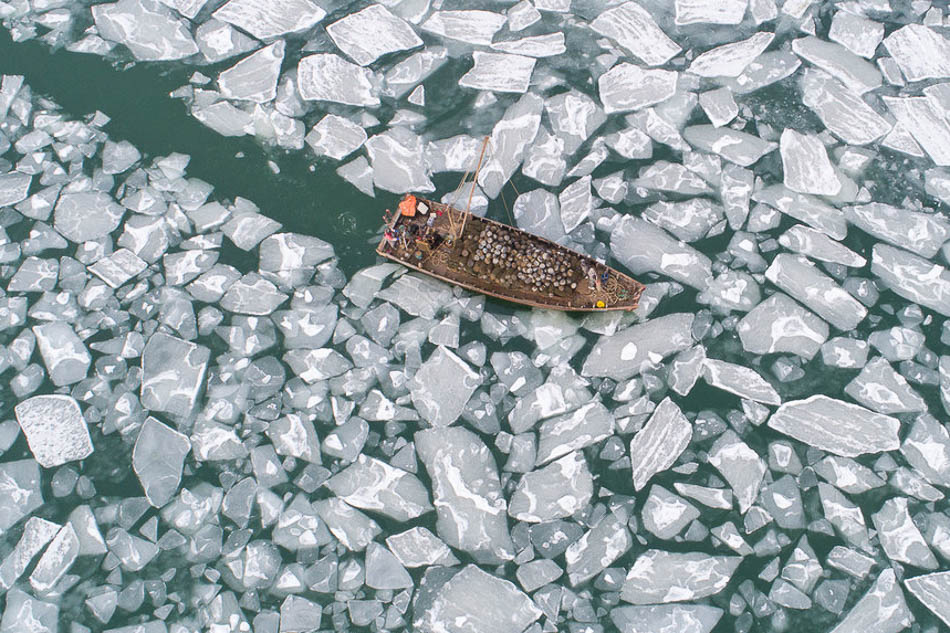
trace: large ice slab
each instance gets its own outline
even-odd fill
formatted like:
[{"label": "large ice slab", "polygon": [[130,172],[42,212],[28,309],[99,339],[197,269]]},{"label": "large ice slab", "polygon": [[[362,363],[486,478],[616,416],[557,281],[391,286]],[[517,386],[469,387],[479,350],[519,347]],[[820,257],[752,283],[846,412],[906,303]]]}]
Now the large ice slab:
[{"label": "large ice slab", "polygon": [[604,405],[595,400],[572,412],[548,419],[540,426],[536,462],[540,465],[574,451],[596,443],[610,436],[614,429],[614,419]]},{"label": "large ice slab", "polygon": [[141,400],[144,407],[156,411],[162,411],[181,416],[191,413],[204,382],[205,372],[211,351],[206,347],[157,331],[149,337],[142,353],[142,367]]},{"label": "large ice slab", "polygon": [[931,570],[938,568],[937,559],[926,543],[922,534],[913,521],[908,510],[908,500],[905,496],[885,500],[879,511],[872,515],[872,521],[877,531],[880,542],[887,556],[896,563],[905,563],[919,568]]},{"label": "large ice slab", "polygon": [[802,225],[795,225],[779,237],[779,243],[786,248],[815,260],[834,263],[855,268],[863,268],[868,261],[839,242],[832,239],[824,233]]},{"label": "large ice slab", "polygon": [[754,164],[763,156],[778,147],[776,143],[764,140],[756,136],[726,127],[718,128],[712,125],[697,125],[688,127],[683,130],[683,138],[692,146],[705,151],[714,153],[742,167],[748,167]]},{"label": "large ice slab", "polygon": [[108,194],[100,192],[70,192],[61,194],[54,210],[54,227],[67,239],[78,243],[103,237],[117,228],[125,210],[112,199]]},{"label": "large ice slab", "polygon": [[864,454],[896,450],[900,445],[898,434],[900,422],[895,418],[868,410],[861,406],[821,395],[814,395],[809,398],[785,403],[768,419],[768,426],[813,447],[846,457],[853,457]]},{"label": "large ice slab", "polygon": [[471,69],[459,79],[459,85],[469,88],[499,92],[523,93],[527,91],[536,62],[535,58],[515,54],[474,51],[473,55],[474,63]]},{"label": "large ice slab", "polygon": [[882,570],[872,586],[864,596],[857,601],[845,617],[829,633],[898,633],[911,625],[914,619],[906,603],[893,569],[887,568]]},{"label": "large ice slab", "polygon": [[92,7],[92,15],[99,34],[105,39],[124,44],[137,59],[145,61],[172,60],[184,58],[198,53],[198,47],[191,35],[186,21],[179,19],[165,6],[153,0],[121,0],[112,4],[97,4]]},{"label": "large ice slab", "polygon": [[690,73],[703,77],[738,77],[771,43],[776,34],[768,32],[759,32],[744,40],[722,45],[705,52],[695,58],[687,69]]},{"label": "large ice slab", "polygon": [[644,8],[634,1],[628,1],[602,12],[590,25],[593,30],[616,41],[619,45],[650,66],[658,66],[667,62],[681,50],[680,46],[668,37]]},{"label": "large ice slab", "polygon": [[680,409],[670,398],[665,398],[656,408],[647,422],[630,442],[630,456],[634,489],[638,491],[644,488],[646,484],[654,475],[671,467],[688,445],[692,435],[692,426]]},{"label": "large ice slab", "polygon": [[713,556],[696,552],[677,553],[651,549],[640,555],[630,569],[624,581],[620,596],[622,600],[637,605],[697,600],[717,593],[726,587],[742,558],[738,556]]},{"label": "large ice slab", "polygon": [[430,46],[411,55],[406,59],[392,66],[384,75],[385,83],[384,94],[397,98],[401,97],[447,62],[449,57],[447,51],[444,47],[436,46]]},{"label": "large ice slab", "polygon": [[524,475],[512,494],[509,502],[508,513],[517,520],[533,523],[545,522],[571,516],[584,508],[591,499],[593,492],[593,479],[582,451],[574,451],[540,469],[529,472]]},{"label": "large ice slab", "polygon": [[763,459],[743,441],[731,428],[721,435],[710,448],[708,462],[719,471],[733,490],[741,513],[745,513],[756,499],[765,474],[768,469]]},{"label": "large ice slab", "polygon": [[157,508],[164,506],[177,494],[181,479],[184,460],[191,448],[191,442],[187,436],[175,430],[150,415],[141,427],[132,452],[132,466],[149,502]]},{"label": "large ice slab", "polygon": [[373,168],[373,177],[375,186],[395,193],[414,192],[433,192],[436,188],[429,178],[424,158],[423,144],[419,136],[404,127],[395,127],[370,138],[364,143]]},{"label": "large ice slab", "polygon": [[901,452],[907,461],[929,481],[935,485],[950,486],[950,432],[935,418],[929,414],[924,414],[917,417],[913,423],[901,446]]},{"label": "large ice slab", "polygon": [[216,19],[233,25],[260,39],[270,39],[284,34],[307,30],[317,23],[327,14],[324,10],[309,0],[230,0],[212,14]]},{"label": "large ice slab", "polygon": [[17,421],[23,431],[31,452],[38,463],[45,468],[51,468],[65,463],[84,459],[93,453],[93,447],[85,419],[76,400],[70,396],[55,394],[34,396],[16,405],[14,409]]},{"label": "large ice slab", "polygon": [[693,343],[691,332],[694,315],[689,313],[677,313],[656,318],[628,327],[610,336],[603,337],[598,340],[584,362],[581,375],[609,377],[618,381],[627,379],[639,374],[642,369],[666,357],[689,348]]},{"label": "large ice slab", "polygon": [[855,54],[867,59],[873,58],[874,54],[884,35],[884,24],[845,10],[839,10],[834,15],[828,35],[829,39],[842,45]]},{"label": "large ice slab", "polygon": [[848,143],[856,145],[864,145],[880,139],[891,130],[892,125],[882,117],[856,92],[846,86],[842,82],[821,70],[810,68],[804,72],[801,84],[803,93],[802,102],[816,113],[828,129]]},{"label": "large ice slab", "polygon": [[477,182],[487,197],[493,199],[497,197],[504,186],[521,164],[527,147],[535,138],[539,129],[544,102],[539,96],[528,93],[506,109],[504,116],[494,126],[491,136],[492,155],[484,163]]},{"label": "large ice slab", "polygon": [[857,326],[866,316],[867,310],[864,306],[826,275],[822,273],[803,257],[782,253],[775,258],[765,274],[770,281],[804,304],[814,312],[839,329],[847,331]]},{"label": "large ice slab", "polygon": [[700,604],[696,605],[673,605],[630,606],[616,607],[610,611],[610,618],[621,633],[708,633],[717,625],[724,612],[718,607]]},{"label": "large ice slab", "polygon": [[815,355],[827,339],[829,332],[828,325],[821,319],[782,293],[776,293],[758,305],[738,322],[736,329],[745,351],[756,354],[783,353],[794,353],[808,360]]},{"label": "large ice slab", "polygon": [[680,282],[701,290],[707,286],[712,276],[711,261],[708,257],[692,247],[674,238],[656,225],[641,218],[626,216],[614,227],[610,237],[610,246],[614,257],[636,275],[651,272],[658,272]]},{"label": "large ice slab", "polygon": [[12,172],[8,173],[0,174],[0,206],[11,206],[27,198],[32,180],[32,175],[24,173]]},{"label": "large ice slab", "polygon": [[36,338],[37,344],[49,377],[55,385],[60,386],[77,383],[86,377],[91,361],[91,357],[85,345],[76,333],[72,326],[62,321],[51,321],[51,322],[33,326],[32,330]]},{"label": "large ice slab", "polygon": [[782,132],[780,145],[785,185],[790,190],[802,193],[834,196],[840,192],[842,185],[829,159],[824,145],[816,136],[799,133],[789,127]]},{"label": "large ice slab", "polygon": [[950,40],[944,34],[924,25],[918,24],[908,24],[894,31],[884,39],[884,46],[898,65],[908,81],[917,81],[950,77]]},{"label": "large ice slab", "polygon": [[881,75],[877,68],[862,58],[856,55],[837,43],[825,41],[813,36],[809,36],[792,41],[792,50],[798,55],[842,82],[846,86],[857,93],[862,94],[880,87],[882,80]]},{"label": "large ice slab", "polygon": [[950,236],[950,224],[934,214],[899,208],[883,203],[873,202],[868,204],[845,207],[845,214],[848,221],[868,233],[880,239],[925,258],[933,258]]},{"label": "large ice slab", "polygon": [[495,461],[488,448],[477,435],[463,428],[449,427],[416,432],[414,437],[417,454],[425,466],[432,483],[433,504],[437,511],[437,528],[439,536],[452,547],[468,552],[477,560],[484,563],[500,563],[514,558],[514,547],[508,530],[506,501],[503,495]]},{"label": "large ice slab", "polygon": [[354,463],[330,478],[325,485],[333,493],[351,505],[361,509],[378,512],[397,521],[407,521],[417,517],[433,509],[427,491],[421,482],[414,475],[374,458],[361,454]]},{"label": "large ice slab", "polygon": [[422,417],[433,426],[439,427],[451,425],[458,418],[480,382],[480,377],[471,367],[447,348],[439,346],[423,364],[409,383],[410,392],[414,406],[418,409]]},{"label": "large ice slab", "polygon": [[885,244],[877,244],[873,247],[871,270],[887,287],[900,296],[936,311],[945,316],[950,316],[950,271],[943,267],[911,253]]},{"label": "large ice slab", "polygon": [[926,411],[927,405],[923,399],[907,382],[905,378],[896,372],[887,360],[881,357],[876,357],[867,363],[853,380],[845,386],[845,393],[872,410],[885,414]]},{"label": "large ice slab", "polygon": [[938,109],[929,97],[895,97],[883,96],[882,99],[899,124],[903,126],[938,166],[950,166],[950,123],[942,111]]},{"label": "large ice slab", "polygon": [[950,571],[944,571],[904,579],[904,584],[908,591],[943,621],[950,628],[950,601],[946,600],[950,592]]},{"label": "large ice slab", "polygon": [[666,100],[676,92],[677,72],[657,69],[645,69],[633,64],[623,62],[618,64],[599,77],[598,82],[599,97],[607,113],[622,112],[640,109]]},{"label": "large ice slab", "polygon": [[843,240],[847,234],[847,221],[841,211],[816,197],[791,191],[782,184],[775,184],[755,192],[751,198],[756,201],[764,203],[827,234],[834,239]]},{"label": "large ice slab", "polygon": [[432,33],[446,39],[451,39],[470,44],[486,46],[490,45],[495,34],[506,23],[507,19],[504,15],[490,11],[482,10],[457,10],[453,11],[434,11],[421,26],[422,30]]},{"label": "large ice slab", "polygon": [[576,586],[594,577],[626,553],[633,544],[633,540],[625,523],[613,514],[609,513],[579,539],[568,545],[564,553],[566,569],[571,585]]},{"label": "large ice slab", "polygon": [[218,77],[218,86],[223,96],[233,99],[251,101],[257,103],[265,103],[274,99],[277,93],[277,84],[285,51],[285,42],[280,40],[248,56],[224,71]]},{"label": "large ice slab", "polygon": [[297,66],[298,78],[298,89],[302,99],[328,101],[358,106],[378,106],[380,102],[371,79],[372,75],[369,70],[348,62],[339,56],[331,53],[319,53],[302,58]]},{"label": "large ice slab", "polygon": [[408,50],[421,46],[423,42],[406,21],[390,12],[387,8],[379,4],[373,4],[360,11],[349,15],[325,27],[327,32],[339,48],[359,65],[364,66],[371,64],[383,55],[398,51]]},{"label": "large ice slab", "polygon": [[696,23],[736,25],[741,23],[746,12],[749,0],[675,0],[675,24],[680,25],[686,25]]},{"label": "large ice slab", "polygon": [[743,398],[774,405],[781,404],[781,398],[772,385],[765,380],[759,373],[748,367],[716,359],[708,358],[704,361],[703,372],[703,378],[710,385],[729,392]]},{"label": "large ice slab", "polygon": [[470,564],[438,587],[434,587],[427,592],[418,592],[413,608],[412,630],[423,633],[521,633],[543,614],[531,599],[513,584]]}]

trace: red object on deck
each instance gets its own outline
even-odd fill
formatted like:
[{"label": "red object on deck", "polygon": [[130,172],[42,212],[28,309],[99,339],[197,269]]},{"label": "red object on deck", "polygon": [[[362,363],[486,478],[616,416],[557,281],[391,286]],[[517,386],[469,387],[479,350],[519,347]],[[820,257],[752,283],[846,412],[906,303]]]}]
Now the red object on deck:
[{"label": "red object on deck", "polygon": [[410,194],[405,197],[399,204],[398,209],[401,215],[409,217],[414,217],[416,214],[417,200],[415,196]]}]

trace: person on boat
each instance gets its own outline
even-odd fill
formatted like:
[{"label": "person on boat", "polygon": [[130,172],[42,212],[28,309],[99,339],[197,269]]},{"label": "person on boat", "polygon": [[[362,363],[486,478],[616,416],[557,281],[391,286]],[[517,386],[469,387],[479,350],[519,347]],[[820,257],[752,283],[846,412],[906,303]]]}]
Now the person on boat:
[{"label": "person on boat", "polygon": [[397,242],[397,238],[395,232],[391,229],[387,229],[384,233],[384,237],[386,244],[386,246],[392,249],[395,249]]}]

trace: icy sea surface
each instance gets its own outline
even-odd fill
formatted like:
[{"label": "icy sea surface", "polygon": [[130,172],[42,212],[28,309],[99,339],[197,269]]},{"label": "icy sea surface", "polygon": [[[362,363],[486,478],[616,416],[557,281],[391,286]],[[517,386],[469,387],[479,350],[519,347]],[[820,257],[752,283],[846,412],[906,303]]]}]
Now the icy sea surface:
[{"label": "icy sea surface", "polygon": [[[318,631],[417,631],[423,633],[724,633],[729,632],[942,633],[950,626],[950,7],[930,0],[581,0],[336,2],[332,0],[0,0],[0,483],[0,633],[310,633]],[[484,137],[490,140],[471,208],[600,258],[648,285],[637,312],[583,316],[520,309],[458,290],[375,258],[381,214],[407,190],[465,203],[457,183],[476,160]]]}]

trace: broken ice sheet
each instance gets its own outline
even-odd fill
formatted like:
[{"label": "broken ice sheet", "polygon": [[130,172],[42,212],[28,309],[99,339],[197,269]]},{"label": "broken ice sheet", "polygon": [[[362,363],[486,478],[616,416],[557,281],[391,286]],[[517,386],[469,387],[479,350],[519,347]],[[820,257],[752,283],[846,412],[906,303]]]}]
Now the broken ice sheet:
[{"label": "broken ice sheet", "polygon": [[434,191],[435,187],[429,178],[424,159],[423,145],[419,137],[404,127],[396,127],[369,138],[365,143],[373,169],[374,183],[376,187],[397,193]]},{"label": "broken ice sheet", "polygon": [[367,138],[365,130],[360,126],[342,117],[332,114],[327,114],[317,123],[306,137],[306,141],[318,156],[325,155],[337,160],[344,158],[363,145]]},{"label": "broken ice sheet", "polygon": [[218,85],[224,97],[240,100],[247,100],[257,103],[265,103],[275,98],[280,70],[284,57],[285,45],[282,39],[255,52],[221,73],[218,77]]},{"label": "broken ice sheet", "polygon": [[638,491],[644,488],[647,482],[655,475],[669,468],[686,448],[692,436],[692,426],[680,409],[670,398],[665,398],[656,408],[644,426],[633,438],[630,443],[630,456],[634,489]]},{"label": "broken ice sheet", "polygon": [[461,10],[457,11],[434,11],[427,20],[421,25],[422,30],[432,33],[447,39],[451,39],[471,44],[487,46],[491,44],[493,36],[506,23],[506,17],[492,11],[476,10]]},{"label": "broken ice sheet", "polygon": [[637,3],[632,1],[628,1],[602,12],[591,24],[591,28],[597,33],[609,37],[649,66],[658,66],[667,62],[681,50],[680,46],[670,39],[656,23],[650,13]]},{"label": "broken ice sheet", "polygon": [[382,56],[393,52],[407,50],[420,46],[423,42],[407,22],[393,14],[385,6],[374,4],[362,10],[344,17],[326,27],[327,32],[339,48],[348,56],[361,66],[369,65]]},{"label": "broken ice sheet", "polygon": [[775,33],[759,32],[747,39],[742,41],[725,44],[703,53],[695,58],[687,69],[690,73],[703,77],[737,77],[770,45],[775,36]]},{"label": "broken ice sheet", "polygon": [[776,293],[755,307],[738,322],[736,329],[745,350],[753,354],[794,353],[808,360],[814,356],[828,338],[829,331],[828,326],[824,321],[782,293]]},{"label": "broken ice sheet", "polygon": [[432,506],[429,502],[428,493],[420,481],[413,475],[374,458],[360,455],[355,463],[330,478],[325,485],[336,495],[351,505],[365,510],[376,511],[398,521],[407,521],[431,510]]},{"label": "broken ice sheet", "polygon": [[378,106],[380,102],[369,70],[348,62],[337,55],[329,53],[319,53],[302,58],[298,64],[298,89],[302,98],[306,100],[320,100],[359,106]]},{"label": "broken ice sheet", "polygon": [[748,167],[754,164],[763,156],[778,147],[776,143],[764,140],[756,136],[726,127],[718,128],[712,125],[698,125],[685,128],[683,132],[683,137],[689,144],[698,149],[717,154],[730,161],[742,167]]},{"label": "broken ice sheet", "polygon": [[759,402],[776,405],[781,404],[781,398],[772,386],[753,369],[740,365],[715,359],[707,358],[704,364],[703,375],[704,380],[712,386],[725,390],[738,396]]},{"label": "broken ice sheet", "polygon": [[187,436],[171,428],[150,415],[140,429],[132,454],[132,466],[149,501],[154,507],[162,507],[172,499],[178,492],[185,457],[191,448],[191,442]]},{"label": "broken ice sheet", "polygon": [[908,24],[893,32],[884,39],[884,46],[896,62],[909,82],[950,77],[950,41],[943,33],[920,24]]},{"label": "broken ice sheet", "polygon": [[867,309],[846,291],[804,258],[783,253],[776,256],[765,274],[770,281],[804,304],[813,311],[839,329],[847,331],[857,326],[867,314]]},{"label": "broken ice sheet", "polygon": [[612,254],[635,275],[651,272],[658,272],[680,282],[701,290],[707,286],[712,276],[710,259],[699,251],[675,239],[655,225],[641,218],[624,216],[611,232],[610,243]]},{"label": "broken ice sheet", "polygon": [[0,463],[0,531],[5,532],[23,518],[28,516],[44,503],[41,487],[40,472],[37,462],[30,459]]},{"label": "broken ice sheet", "polygon": [[853,457],[864,454],[895,450],[901,445],[898,436],[900,422],[895,418],[868,410],[861,406],[821,395],[815,395],[805,399],[788,402],[781,406],[768,420],[768,426],[813,447],[846,457]]},{"label": "broken ice sheet", "polygon": [[680,25],[685,25],[697,23],[737,25],[741,23],[746,12],[748,0],[675,0],[675,24]]},{"label": "broken ice sheet", "polygon": [[903,250],[879,243],[873,246],[871,272],[879,278],[885,286],[900,296],[936,311],[945,316],[950,316],[950,273],[943,267]]},{"label": "broken ice sheet", "polygon": [[27,196],[32,180],[32,175],[24,173],[10,172],[11,173],[0,174],[0,206],[11,206],[27,198]]},{"label": "broken ice sheet", "polygon": [[801,84],[803,93],[802,102],[816,113],[828,129],[848,143],[856,145],[868,144],[880,138],[889,132],[892,126],[867,104],[861,96],[830,75],[820,70],[809,68],[804,73]]},{"label": "broken ice sheet", "polygon": [[943,112],[935,106],[934,102],[929,97],[895,97],[883,96],[882,99],[896,119],[913,137],[938,166],[950,166],[950,126]]},{"label": "broken ice sheet", "polygon": [[598,78],[599,96],[607,113],[622,112],[640,109],[666,100],[676,92],[677,72],[655,69],[644,69],[631,63],[619,63]]},{"label": "broken ice sheet", "polygon": [[470,366],[449,350],[440,346],[431,355],[411,380],[409,387],[413,403],[422,415],[431,425],[440,427],[452,424],[461,414],[465,406],[480,382],[479,376]]},{"label": "broken ice sheet", "polygon": [[673,632],[678,633],[709,633],[720,620],[724,612],[720,608],[703,604],[693,605],[661,605],[644,606],[625,606],[613,608],[610,612],[610,618],[621,633]]},{"label": "broken ice sheet", "polygon": [[213,16],[219,20],[232,24],[260,39],[270,39],[288,33],[296,32],[308,29],[321,20],[327,14],[324,10],[309,0],[230,0],[214,12]]},{"label": "broken ice sheet", "polygon": [[829,633],[864,633],[870,631],[877,633],[898,633],[911,625],[913,618],[900,588],[893,569],[888,568],[881,571],[874,583],[864,596],[858,600],[844,618]]},{"label": "broken ice sheet", "polygon": [[950,591],[950,571],[944,571],[905,579],[904,584],[908,591],[943,621],[946,625],[950,627],[950,603],[946,598]]},{"label": "broken ice sheet", "polygon": [[723,591],[742,559],[737,556],[711,556],[701,553],[677,553],[651,549],[640,555],[630,569],[624,581],[620,599],[633,604],[648,604],[696,600]]},{"label": "broken ice sheet", "polygon": [[85,419],[76,400],[68,395],[49,394],[35,396],[19,403],[15,408],[16,419],[22,429],[32,453],[37,462],[45,468],[51,468],[65,463],[84,459],[93,453],[93,447]]},{"label": "broken ice sheet", "polygon": [[170,9],[152,0],[121,0],[112,4],[99,4],[92,7],[92,15],[99,33],[103,38],[124,44],[137,59],[145,61],[174,60],[190,56],[198,52],[198,48],[191,35],[187,26],[187,21],[177,19]]},{"label": "broken ice sheet", "polygon": [[141,397],[143,406],[155,411],[161,411],[183,416],[191,413],[204,382],[205,372],[210,354],[209,348],[156,331],[148,340],[142,354],[142,370]]},{"label": "broken ice sheet", "polygon": [[473,51],[474,64],[470,70],[460,78],[458,85],[469,88],[499,92],[525,93],[528,88],[533,70],[536,62],[535,58],[512,54]]},{"label": "broken ice sheet", "polygon": [[709,463],[720,472],[732,488],[739,506],[740,513],[745,513],[751,506],[757,497],[761,484],[768,467],[758,454],[754,451],[732,430],[728,430],[715,441],[709,452]]},{"label": "broken ice sheet", "polygon": [[816,136],[799,133],[787,127],[782,133],[780,147],[784,176],[784,183],[787,188],[795,192],[832,196],[837,195],[842,187],[835,170],[830,161],[823,143]]},{"label": "broken ice sheet", "polygon": [[539,469],[525,474],[512,494],[509,502],[508,513],[517,520],[534,523],[544,522],[571,516],[583,509],[591,498],[593,491],[593,480],[582,451],[575,451]]}]

